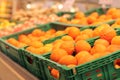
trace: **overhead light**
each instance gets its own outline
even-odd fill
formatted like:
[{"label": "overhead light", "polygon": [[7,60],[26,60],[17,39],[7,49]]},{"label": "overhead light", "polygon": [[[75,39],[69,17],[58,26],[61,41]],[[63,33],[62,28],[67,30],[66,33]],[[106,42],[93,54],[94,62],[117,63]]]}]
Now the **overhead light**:
[{"label": "overhead light", "polygon": [[26,6],[27,9],[31,9],[32,6],[29,2]]}]

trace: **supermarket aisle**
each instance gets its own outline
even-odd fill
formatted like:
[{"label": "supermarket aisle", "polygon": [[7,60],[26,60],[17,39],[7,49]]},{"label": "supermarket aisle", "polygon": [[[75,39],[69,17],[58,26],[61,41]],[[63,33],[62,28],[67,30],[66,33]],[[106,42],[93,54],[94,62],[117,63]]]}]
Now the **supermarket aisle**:
[{"label": "supermarket aisle", "polygon": [[0,80],[39,80],[37,78],[32,75],[27,71],[14,62],[10,59],[4,55],[0,52]]}]

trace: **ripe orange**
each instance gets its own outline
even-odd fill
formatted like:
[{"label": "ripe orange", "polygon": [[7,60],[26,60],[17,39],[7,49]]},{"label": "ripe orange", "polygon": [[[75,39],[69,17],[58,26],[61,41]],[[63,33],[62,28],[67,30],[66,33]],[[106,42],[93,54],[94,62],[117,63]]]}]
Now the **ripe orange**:
[{"label": "ripe orange", "polygon": [[109,42],[107,40],[103,39],[97,39],[94,43],[94,45],[101,44],[107,47],[109,46]]},{"label": "ripe orange", "polygon": [[112,53],[113,52],[118,51],[116,50],[120,50],[120,46],[118,45],[110,45],[107,47],[107,51]]},{"label": "ripe orange", "polygon": [[74,56],[70,55],[66,55],[64,56],[57,62],[63,65],[71,65],[69,64],[77,65],[77,60]]},{"label": "ripe orange", "polygon": [[76,27],[70,27],[68,31],[68,35],[72,37],[74,39],[80,34],[80,30]]},{"label": "ripe orange", "polygon": [[91,46],[87,41],[83,40],[78,40],[80,41],[77,41],[75,45],[75,49],[77,53],[81,51],[90,51],[91,47]]},{"label": "ripe orange", "polygon": [[117,19],[115,23],[116,24],[120,25],[120,19]]},{"label": "ripe orange", "polygon": [[90,38],[88,35],[84,34],[82,35],[80,35],[75,38],[75,42],[79,41],[80,40],[85,40]]},{"label": "ripe orange", "polygon": [[34,41],[30,43],[30,46],[32,46],[36,48],[38,48],[43,47],[43,43],[39,41]]},{"label": "ripe orange", "polygon": [[117,9],[115,8],[110,8],[107,12],[106,14],[109,15],[111,15],[116,12]]},{"label": "ripe orange", "polygon": [[51,29],[47,31],[46,30],[46,34],[50,34],[51,35],[55,33],[57,31],[55,29]]},{"label": "ripe orange", "polygon": [[72,55],[74,50],[74,44],[76,44],[72,41],[64,41],[60,46],[60,48],[65,50],[65,52],[66,50],[68,54]]},{"label": "ripe orange", "polygon": [[33,37],[34,36],[39,36],[37,37],[44,35],[45,33],[45,32],[39,29],[34,29],[32,32]]},{"label": "ripe orange", "polygon": [[28,45],[31,43],[31,40],[25,35],[22,34],[18,36],[18,39],[19,41]]},{"label": "ripe orange", "polygon": [[105,50],[107,49],[105,45],[99,44],[95,44],[97,45],[94,45],[90,51],[90,52],[92,55],[96,53],[103,52],[107,51]]},{"label": "ripe orange", "polygon": [[111,39],[111,44],[116,45],[120,45],[120,36],[116,36],[114,37],[113,37],[112,41]]},{"label": "ripe orange", "polygon": [[10,38],[6,41],[9,43],[17,47],[19,46],[19,42],[15,39],[14,38]]},{"label": "ripe orange", "polygon": [[87,56],[91,56],[91,54],[87,51],[81,51],[75,55],[76,59],[78,60],[83,57]]},{"label": "ripe orange", "polygon": [[116,23],[114,25],[113,23],[111,27],[114,28],[120,28],[120,25]]},{"label": "ripe orange", "polygon": [[77,53],[75,56],[78,62],[78,65],[81,64],[85,63],[91,60],[92,56],[89,52],[85,51],[80,51],[82,52]]},{"label": "ripe orange", "polygon": [[67,23],[68,22],[67,18],[62,17],[58,20],[61,22]]},{"label": "ripe orange", "polygon": [[113,28],[109,26],[105,26],[101,31],[100,33],[100,37],[103,39],[105,39],[109,42],[111,42],[112,38],[116,36],[116,32]]},{"label": "ripe orange", "polygon": [[73,38],[71,36],[67,35],[65,37],[64,35],[61,39],[64,41],[73,41]]},{"label": "ripe orange", "polygon": [[88,16],[87,19],[88,24],[91,24],[95,22],[96,20],[97,19],[93,16]]},{"label": "ripe orange", "polygon": [[78,24],[82,21],[79,19],[72,19],[71,22],[73,24]]},{"label": "ripe orange", "polygon": [[94,16],[92,17],[98,18],[99,16],[100,15],[96,12],[91,13],[89,16]]},{"label": "ripe orange", "polygon": [[63,40],[61,39],[59,39],[54,42],[53,43],[53,51],[55,49],[59,49],[61,44],[63,43]]},{"label": "ripe orange", "polygon": [[85,34],[89,36],[89,38],[92,38],[93,36],[93,30],[91,29],[86,29],[82,31],[81,30],[81,35],[84,35]]},{"label": "ripe orange", "polygon": [[75,18],[80,19],[86,16],[84,14],[83,12],[78,12],[75,14]]},{"label": "ripe orange", "polygon": [[107,24],[103,24],[99,26],[93,30],[93,37],[100,36],[100,32],[102,31],[102,28],[103,30],[105,26],[110,26]]},{"label": "ripe orange", "polygon": [[58,70],[53,68],[51,71],[51,75],[56,78],[59,78],[59,71]]},{"label": "ripe orange", "polygon": [[65,34],[65,32],[63,31],[57,31],[55,34],[55,36],[59,36]]},{"label": "ripe orange", "polygon": [[50,56],[50,59],[57,62],[64,56],[69,54],[63,49],[55,49],[53,50],[52,51],[52,52]]}]

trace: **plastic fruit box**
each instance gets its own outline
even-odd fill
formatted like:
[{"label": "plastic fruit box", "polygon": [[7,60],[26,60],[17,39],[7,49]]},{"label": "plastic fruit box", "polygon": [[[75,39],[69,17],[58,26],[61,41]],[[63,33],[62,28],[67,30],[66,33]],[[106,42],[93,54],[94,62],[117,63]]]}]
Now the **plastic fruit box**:
[{"label": "plastic fruit box", "polygon": [[[26,69],[32,73],[32,74],[36,76],[42,80],[46,80],[46,78],[44,74],[43,68],[43,64],[40,60],[39,64],[41,65],[39,69],[38,64],[38,58],[36,57],[42,58],[40,57],[46,55],[49,53],[39,54],[39,55],[26,50],[26,48],[29,46],[22,48],[21,47],[20,51],[23,55],[22,58],[23,56],[23,60],[25,64]],[[56,40],[61,38],[67,34],[64,34],[53,38],[51,38],[42,42],[44,45],[47,44],[54,42]]]},{"label": "plastic fruit box", "polygon": [[[105,14],[106,12],[109,8],[105,8],[107,9],[105,10],[100,7],[101,8],[94,8],[89,10],[83,13],[87,16],[91,14],[91,13],[95,12],[99,13],[99,15]],[[73,12],[58,12],[60,13],[56,13],[61,16],[62,15],[66,13],[70,14],[71,15],[68,19],[70,20],[74,18],[75,14],[75,12],[71,13]],[[82,27],[86,25],[74,24],[69,24],[57,21],[52,23],[58,24],[61,25],[59,24],[64,25],[62,24],[66,25],[70,25]]]},{"label": "plastic fruit box", "polygon": [[[81,65],[79,65],[73,68],[69,68],[63,65],[60,65],[60,64],[53,61],[49,59],[50,55],[51,54],[44,55],[44,57],[40,58],[39,57],[39,62],[42,61],[44,65],[45,76],[46,75],[47,76],[47,80],[114,80],[118,78],[120,78],[120,51],[115,51],[117,52],[114,52],[108,55],[97,59],[86,63]],[[51,75],[50,71],[49,71],[48,67],[50,67],[58,70],[60,74],[60,75],[59,79],[57,79],[52,76]],[[98,40],[98,37],[93,39],[88,40],[88,41],[91,45],[92,47],[94,42],[97,38]],[[115,66],[118,65],[119,67],[119,68]],[[40,63],[39,66],[40,67],[41,67]]]},{"label": "plastic fruit box", "polygon": [[[22,54],[23,53],[19,52],[19,48],[15,47],[12,45],[6,42],[7,39],[12,38],[16,38],[17,39],[20,34],[27,34],[33,31],[33,30],[38,28],[44,31],[46,31],[52,28],[54,28],[58,30],[59,29],[60,30],[66,28],[63,26],[64,27],[59,27],[59,24],[58,26],[51,24],[53,23],[47,23],[49,24],[41,25],[37,25],[37,27],[22,31],[23,32],[19,32],[8,36],[3,36],[5,37],[0,38],[0,45],[1,51],[12,59],[16,62],[23,66],[24,66],[23,58],[22,57],[21,58]],[[48,41],[47,41],[48,43],[50,42]]]},{"label": "plastic fruit box", "polygon": [[[42,56],[47,55],[47,53],[42,55],[36,55],[33,53],[26,50],[25,51],[26,48],[25,46],[25,48],[21,48],[20,51],[23,55],[23,57],[22,55],[25,65],[26,69],[32,73],[36,76],[44,80],[47,80],[45,78],[47,77],[44,77],[45,76],[43,70],[42,72],[43,69],[41,60],[39,63],[41,64],[41,68],[38,67],[38,60],[36,59],[39,59],[35,57],[39,57]],[[47,28],[55,28],[57,30],[63,30],[67,27],[64,25],[58,25],[50,23],[51,24],[40,25],[36,25],[40,27],[43,26],[47,26]],[[56,40],[61,38],[63,36],[67,34],[64,34],[59,36],[43,41],[43,44],[47,44],[51,43]],[[45,28],[46,30],[46,27]],[[43,77],[42,76],[43,74]]]}]

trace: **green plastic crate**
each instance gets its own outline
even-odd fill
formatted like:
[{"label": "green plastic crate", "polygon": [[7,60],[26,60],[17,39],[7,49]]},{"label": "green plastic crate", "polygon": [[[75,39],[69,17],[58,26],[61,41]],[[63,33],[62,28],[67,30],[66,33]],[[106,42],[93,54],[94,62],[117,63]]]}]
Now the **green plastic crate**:
[{"label": "green plastic crate", "polygon": [[[69,68],[63,65],[60,65],[60,64],[53,61],[49,59],[50,55],[51,54],[45,55],[44,54],[44,57],[41,58],[43,59],[39,58],[40,62],[39,60],[40,63],[41,59],[44,65],[45,73],[47,77],[47,80],[114,80],[118,78],[120,78],[120,67],[119,69],[115,69],[114,65],[114,61],[117,59],[120,59],[120,51],[115,51],[117,52],[114,52],[108,55],[97,59],[86,63],[81,65],[79,65],[73,68]],[[59,70],[60,75],[59,79],[57,79],[52,76],[51,75],[49,70],[48,67],[51,67],[56,69]],[[99,38],[94,38],[96,39],[91,39],[87,41],[92,45],[90,46],[92,46],[95,40]],[[113,76],[114,75],[116,76]]]},{"label": "green plastic crate", "polygon": [[[12,37],[12,38],[16,38],[17,40],[18,36],[18,35],[23,34],[27,34],[31,32],[35,29],[40,29],[44,31],[46,31],[52,28],[55,28],[57,30],[61,30],[65,29],[65,26],[63,26],[59,25],[61,26],[50,23],[47,23],[49,24],[41,25],[37,25],[37,27],[25,30],[21,32],[16,33],[8,36],[3,36],[5,37],[0,38],[0,45],[1,51],[12,59],[16,62],[23,66],[24,66],[24,64],[23,60],[21,56],[22,55],[20,51],[19,53],[19,49],[6,42],[6,40]],[[48,43],[50,42],[46,40],[47,44]]]},{"label": "green plastic crate", "polygon": [[[30,71],[32,73],[39,78],[43,80],[46,80],[46,77],[44,77],[45,75],[44,76],[43,66],[42,68],[43,64],[40,60],[39,64],[42,66],[38,67],[38,58],[36,57],[42,58],[40,57],[46,55],[49,53],[46,53],[39,55],[33,53],[26,50],[26,49],[28,46],[27,47],[20,49],[20,50],[23,55],[23,57],[22,55],[25,65],[26,69]],[[45,44],[43,45],[48,44],[54,42],[56,40],[61,38],[67,34],[64,34],[59,36],[43,41],[42,43]]]},{"label": "green plastic crate", "polygon": [[[42,79],[42,80],[46,80],[46,77],[44,77],[44,72],[41,70],[43,70],[42,64],[41,66],[41,68],[38,67],[38,63],[36,62],[39,61],[35,58],[37,57],[46,55],[47,53],[43,55],[36,55],[26,50],[24,49],[26,48],[21,48],[20,51],[22,52],[23,56],[22,55],[25,65],[26,69],[32,73],[36,76]],[[50,24],[40,25],[36,25],[41,28],[43,25],[45,28],[45,29],[49,30],[49,29],[53,28],[57,30],[65,30],[67,26],[63,25],[58,25],[51,23]],[[65,34],[52,38],[49,39],[44,41],[43,40],[43,44],[48,44],[53,42],[58,39],[63,38],[61,37],[67,35]],[[46,26],[48,27],[46,29],[45,25]],[[42,63],[41,61],[40,63],[41,65]],[[33,62],[30,62],[31,61]]]},{"label": "green plastic crate", "polygon": [[[84,13],[86,16],[89,16],[91,13],[96,12],[100,15],[107,13],[105,12],[110,8],[106,8],[104,11],[104,9],[100,7],[101,8],[94,8],[89,10]],[[82,27],[87,25],[74,24],[70,24],[57,21],[52,23],[58,24],[61,25],[59,24],[64,25],[62,24],[66,25],[71,26],[69,25],[76,26]],[[67,19],[69,20],[73,19],[75,15],[75,11],[74,13],[68,12],[67,13],[71,14],[71,17]],[[63,12],[58,13],[61,15],[62,15],[65,13]]]}]

